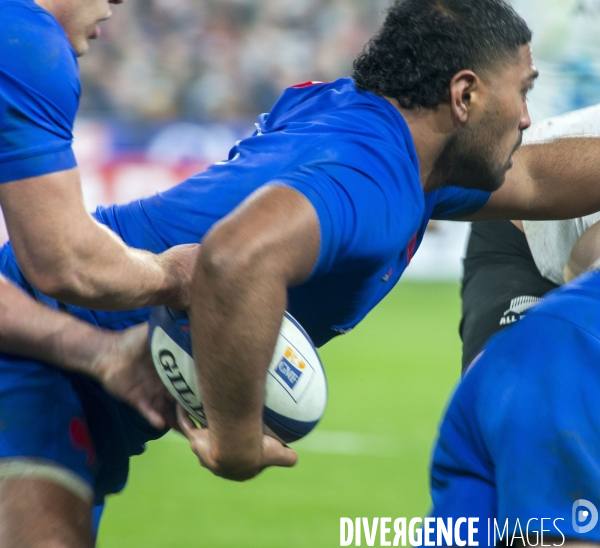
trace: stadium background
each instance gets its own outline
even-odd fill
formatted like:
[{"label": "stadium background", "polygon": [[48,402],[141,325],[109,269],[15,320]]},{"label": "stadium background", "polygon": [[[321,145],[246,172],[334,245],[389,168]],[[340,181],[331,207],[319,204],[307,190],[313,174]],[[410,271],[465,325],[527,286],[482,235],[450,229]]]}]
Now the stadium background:
[{"label": "stadium background", "polygon": [[[185,443],[174,434],[150,445],[147,454],[133,460],[130,484],[122,495],[109,499],[99,542],[100,548],[143,546],[147,548],[235,547],[325,547],[339,545],[339,517],[417,517],[428,511],[427,464],[438,420],[460,369],[457,327],[459,316],[458,279],[467,225],[440,223],[430,231],[409,272],[411,281],[401,283],[391,295],[355,332],[334,341],[321,352],[330,381],[330,407],[318,431],[297,446],[301,462],[294,470],[272,470],[244,485],[223,482],[200,469]],[[223,158],[234,141],[252,132],[255,115],[268,110],[284,87],[308,80],[330,80],[349,73],[352,59],[379,24],[388,0],[128,0],[102,28],[102,37],[81,61],[83,96],[74,142],[82,173],[86,203],[91,208],[97,204],[126,201],[161,190]],[[534,29],[534,58],[542,74],[529,100],[533,121],[600,102],[600,0],[514,0],[514,4]]]}]

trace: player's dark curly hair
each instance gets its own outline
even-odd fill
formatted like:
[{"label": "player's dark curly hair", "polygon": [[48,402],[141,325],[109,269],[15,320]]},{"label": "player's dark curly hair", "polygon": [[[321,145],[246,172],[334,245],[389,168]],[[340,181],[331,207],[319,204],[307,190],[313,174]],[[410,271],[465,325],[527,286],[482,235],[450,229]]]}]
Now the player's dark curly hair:
[{"label": "player's dark curly hair", "polygon": [[431,109],[448,100],[449,84],[454,74],[466,69],[483,74],[503,62],[509,62],[516,58],[519,48],[531,41],[532,33],[525,22],[505,0],[396,0],[389,9],[383,27],[367,44],[363,52],[354,62],[353,78],[359,88],[396,99],[402,107],[409,109],[418,106]]}]

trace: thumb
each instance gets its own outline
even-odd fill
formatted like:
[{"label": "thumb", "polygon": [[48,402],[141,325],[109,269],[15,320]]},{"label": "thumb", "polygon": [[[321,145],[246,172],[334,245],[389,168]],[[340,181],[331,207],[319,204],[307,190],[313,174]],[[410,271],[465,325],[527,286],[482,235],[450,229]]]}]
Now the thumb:
[{"label": "thumb", "polygon": [[263,443],[263,465],[268,466],[292,467],[298,462],[298,455],[294,450],[284,445],[274,438],[265,435]]},{"label": "thumb", "polygon": [[181,405],[177,404],[176,407],[176,412],[177,422],[180,430],[179,431],[191,441],[193,437],[194,432],[197,428],[190,418],[188,414]]}]

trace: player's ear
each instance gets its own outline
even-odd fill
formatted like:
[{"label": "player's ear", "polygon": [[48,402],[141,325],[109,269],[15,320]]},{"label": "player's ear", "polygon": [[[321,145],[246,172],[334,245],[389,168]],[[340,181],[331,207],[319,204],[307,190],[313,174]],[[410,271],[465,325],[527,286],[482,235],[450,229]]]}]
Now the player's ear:
[{"label": "player's ear", "polygon": [[449,91],[450,107],[454,118],[459,122],[463,124],[467,122],[469,116],[475,106],[480,100],[482,85],[481,81],[475,73],[469,70],[463,70],[454,75],[450,83]]}]

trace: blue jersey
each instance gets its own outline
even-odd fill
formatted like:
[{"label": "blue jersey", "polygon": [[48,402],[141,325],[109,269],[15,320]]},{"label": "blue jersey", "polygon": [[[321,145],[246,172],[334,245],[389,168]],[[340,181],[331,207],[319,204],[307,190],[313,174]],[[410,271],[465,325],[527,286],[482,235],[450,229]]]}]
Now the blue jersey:
[{"label": "blue jersey", "polygon": [[520,322],[492,338],[457,389],[444,418],[433,458],[431,484],[434,518],[479,518],[479,546],[494,545],[494,538],[508,533],[511,542],[514,535],[528,528],[532,545],[544,528],[547,546],[549,537],[556,537],[561,543],[561,536],[583,541],[600,542],[600,529],[589,506],[600,509],[600,409],[598,405],[600,380],[600,273],[593,272],[551,293]]},{"label": "blue jersey", "polygon": [[255,135],[242,141],[230,151],[229,158],[164,193],[126,205],[99,209],[98,217],[119,234],[131,246],[159,252],[179,243],[199,242],[213,224],[228,214],[255,190],[268,183],[288,186],[297,190],[310,201],[317,213],[321,232],[321,250],[309,281],[289,291],[289,309],[319,347],[337,334],[352,329],[395,285],[420,243],[430,218],[455,218],[467,215],[483,207],[490,193],[449,187],[424,195],[420,184],[418,160],[409,129],[399,112],[386,100],[371,93],[358,90],[351,79],[341,79],[335,82],[287,89],[270,114],[260,117]]},{"label": "blue jersey", "polygon": [[0,183],[38,176],[75,167],[76,163],[71,147],[73,123],[78,106],[80,90],[77,60],[64,31],[53,16],[30,0],[3,0],[0,4]]},{"label": "blue jersey", "polygon": [[[409,129],[399,112],[385,99],[357,89],[351,79],[341,79],[336,82],[288,89],[269,114],[260,117],[256,134],[234,146],[228,158],[166,192],[125,205],[98,209],[97,218],[121,236],[128,245],[160,253],[173,245],[199,242],[211,227],[260,187],[270,183],[294,188],[308,199],[318,215],[321,233],[321,247],[318,259],[308,281],[289,291],[289,309],[319,347],[336,335],[354,327],[395,285],[419,245],[429,219],[463,217],[483,207],[490,193],[449,187],[424,195],[420,182],[418,161]],[[124,405],[107,395],[92,381],[82,376],[68,375],[78,395],[96,447],[95,470],[76,471],[82,478],[93,481],[98,503],[104,494],[119,490],[127,475],[128,456],[141,452],[145,440],[160,436]],[[110,329],[121,329],[148,319],[148,309],[127,312],[107,313],[60,305],[82,319]],[[0,255],[0,271],[48,305],[59,306],[56,302],[41,295],[22,278],[8,245]],[[0,399],[3,379],[15,374],[15,367],[4,366],[0,357]],[[71,413],[64,416],[64,430],[73,419]],[[7,452],[16,452],[11,437]],[[81,463],[85,454],[71,455]],[[39,365],[47,379],[48,366]]]}]

